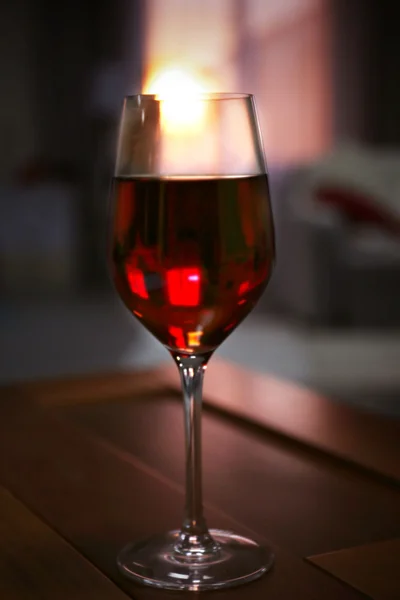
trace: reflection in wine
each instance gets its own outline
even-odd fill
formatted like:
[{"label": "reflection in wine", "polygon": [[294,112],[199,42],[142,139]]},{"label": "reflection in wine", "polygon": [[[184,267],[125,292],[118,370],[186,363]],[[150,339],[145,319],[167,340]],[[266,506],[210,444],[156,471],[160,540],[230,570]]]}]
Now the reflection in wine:
[{"label": "reflection in wine", "polygon": [[213,178],[115,178],[113,185],[114,212],[112,265],[115,284],[126,305],[159,340],[169,348],[190,353],[194,347],[197,353],[208,352],[216,348],[252,309],[265,288],[272,270],[274,255],[273,229],[268,200],[268,184],[266,174],[251,177]]}]

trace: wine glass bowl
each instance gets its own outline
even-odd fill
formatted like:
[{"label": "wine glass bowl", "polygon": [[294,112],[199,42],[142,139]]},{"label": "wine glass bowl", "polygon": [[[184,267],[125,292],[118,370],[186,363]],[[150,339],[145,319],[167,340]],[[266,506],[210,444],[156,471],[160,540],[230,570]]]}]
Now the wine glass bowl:
[{"label": "wine glass bowl", "polygon": [[267,174],[253,97],[245,94],[208,94],[189,98],[138,95],[127,97],[122,111],[115,174],[112,186],[110,258],[112,275],[117,291],[128,309],[170,352],[180,371],[185,409],[186,455],[186,501],[185,516],[181,530],[128,545],[118,557],[118,566],[124,574],[145,584],[168,589],[203,590],[237,585],[261,576],[272,564],[272,553],[251,540],[232,533],[215,530],[208,531],[203,514],[201,492],[201,398],[204,370],[213,352],[251,311],[264,291],[271,274],[275,257],[274,235]]}]

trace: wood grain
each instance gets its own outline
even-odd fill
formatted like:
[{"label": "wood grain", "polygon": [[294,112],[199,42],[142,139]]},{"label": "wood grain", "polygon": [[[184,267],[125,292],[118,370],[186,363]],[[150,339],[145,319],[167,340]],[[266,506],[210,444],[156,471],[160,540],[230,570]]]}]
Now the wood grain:
[{"label": "wood grain", "polygon": [[[163,387],[168,388],[168,379],[164,376],[168,370],[160,368],[133,372],[125,372],[64,378],[26,383],[15,387],[14,390],[30,398],[36,403],[42,406],[57,406],[86,403],[95,403],[103,401],[113,401],[121,397],[128,398],[145,395],[158,394]],[[5,388],[1,395],[7,394]]]},{"label": "wood grain", "polygon": [[363,592],[374,600],[398,600],[400,596],[400,539],[395,539],[353,548],[349,548],[333,553],[310,557],[309,560],[313,563]]},{"label": "wood grain", "polygon": [[[231,516],[298,555],[306,556],[400,535],[400,494],[397,489],[369,476],[364,472],[306,448],[291,444],[286,440],[241,424],[232,423],[230,419],[206,410],[203,416],[203,451],[205,498],[215,506],[227,507]],[[62,409],[62,413],[87,430],[99,440],[107,440],[109,451],[122,451],[132,456],[139,456],[149,467],[182,486],[184,478],[183,410],[180,401],[164,396],[160,399],[137,399],[133,402],[107,403],[89,406],[81,405]]]},{"label": "wood grain", "polygon": [[95,600],[127,600],[127,596],[50,528],[28,510],[7,491],[0,487],[0,598],[7,600]]},{"label": "wood grain", "polygon": [[[210,363],[205,380],[205,403],[226,413],[234,415],[291,439],[357,465],[400,483],[400,422],[358,410],[330,400],[304,387],[269,376],[254,373],[237,365],[214,358]],[[179,380],[175,366],[167,364],[159,368],[137,373],[115,373],[20,385],[19,391],[29,396],[42,406],[67,405],[81,403],[96,403],[102,401],[114,401],[120,398],[132,398],[168,390],[180,393]]]},{"label": "wood grain", "polygon": [[[287,437],[356,464],[400,483],[400,422],[358,410],[335,402],[299,385],[284,381],[270,376],[254,373],[237,365],[214,359],[210,363],[205,379],[205,399],[208,404],[277,432]],[[164,369],[164,377],[176,388],[179,384],[175,368]]]},{"label": "wood grain", "polygon": [[[4,459],[0,463],[0,482],[21,499],[25,505],[41,517],[123,590],[138,600],[149,598],[193,598],[192,594],[176,594],[157,592],[132,584],[118,573],[115,563],[116,552],[130,540],[178,526],[181,517],[183,498],[178,486],[164,475],[158,476],[141,463],[141,458],[128,453],[124,455],[113,452],[81,428],[76,428],[71,422],[49,409],[38,408],[28,403],[21,409],[21,402],[0,404],[0,452]],[[275,548],[277,559],[276,566],[272,573],[248,586],[218,593],[220,597],[228,597],[233,600],[247,598],[277,600],[300,598],[306,600],[355,600],[364,596],[279,548]],[[210,524],[230,529],[261,539],[246,526],[218,510],[209,507],[207,511]]]}]

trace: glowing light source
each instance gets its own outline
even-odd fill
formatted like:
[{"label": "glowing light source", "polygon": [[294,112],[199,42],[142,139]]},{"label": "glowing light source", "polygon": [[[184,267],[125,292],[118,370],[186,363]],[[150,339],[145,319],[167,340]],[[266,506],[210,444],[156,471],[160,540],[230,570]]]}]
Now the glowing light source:
[{"label": "glowing light source", "polygon": [[167,97],[183,95],[194,95],[208,91],[207,83],[199,76],[188,70],[172,66],[157,71],[151,75],[146,84],[144,89],[146,93],[157,95],[161,99]]},{"label": "glowing light source", "polygon": [[169,133],[184,133],[189,134],[199,130],[202,125],[205,114],[205,105],[199,95],[210,90],[210,85],[197,74],[177,67],[172,67],[159,71],[149,79],[149,83],[145,87],[146,93],[155,94],[160,101],[161,124],[164,130]]},{"label": "glowing light source", "polygon": [[214,126],[215,110],[201,95],[216,89],[216,85],[214,81],[202,75],[201,70],[193,67],[172,64],[153,67],[144,89],[145,93],[154,94],[159,101],[161,137],[159,163],[160,173],[168,175],[194,175],[198,173],[211,173],[215,171],[217,158],[216,130]]},{"label": "glowing light source", "polygon": [[204,332],[200,331],[192,331],[194,332],[189,332],[187,333],[188,341],[188,345],[192,347],[195,346],[200,346],[200,340]]}]

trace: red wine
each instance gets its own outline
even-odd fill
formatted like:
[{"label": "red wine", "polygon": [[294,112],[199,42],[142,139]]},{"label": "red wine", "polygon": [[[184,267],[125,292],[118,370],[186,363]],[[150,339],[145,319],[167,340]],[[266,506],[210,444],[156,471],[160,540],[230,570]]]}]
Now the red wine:
[{"label": "red wine", "polygon": [[265,175],[237,178],[115,178],[113,182],[112,273],[117,290],[129,310],[169,349],[189,353],[205,353],[217,348],[252,309],[262,293],[270,277],[275,253],[273,225],[270,208],[268,181]]}]

